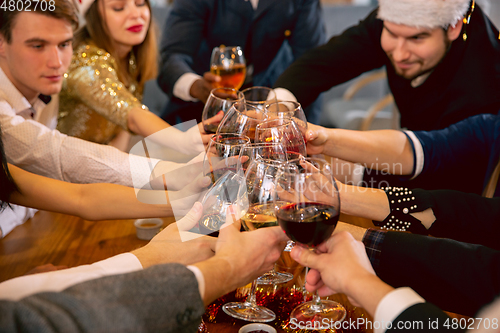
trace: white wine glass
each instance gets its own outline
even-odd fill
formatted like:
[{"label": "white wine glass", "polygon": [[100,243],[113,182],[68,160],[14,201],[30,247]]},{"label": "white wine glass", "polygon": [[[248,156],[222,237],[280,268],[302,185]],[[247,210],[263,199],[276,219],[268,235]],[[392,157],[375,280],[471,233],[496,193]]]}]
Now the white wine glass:
[{"label": "white wine glass", "polygon": [[214,117],[221,111],[222,111],[226,114],[234,103],[238,102],[243,100],[243,94],[237,90],[232,88],[227,88],[224,87],[212,89],[203,109],[202,118],[203,125],[206,133],[211,133],[216,134],[219,123],[209,121]]},{"label": "white wine glass", "polygon": [[222,80],[213,83],[213,87],[225,87],[237,89],[241,88],[245,80],[246,74],[246,61],[240,46],[225,46],[221,45],[220,47],[216,47],[212,50],[210,69],[211,73],[220,76]]}]

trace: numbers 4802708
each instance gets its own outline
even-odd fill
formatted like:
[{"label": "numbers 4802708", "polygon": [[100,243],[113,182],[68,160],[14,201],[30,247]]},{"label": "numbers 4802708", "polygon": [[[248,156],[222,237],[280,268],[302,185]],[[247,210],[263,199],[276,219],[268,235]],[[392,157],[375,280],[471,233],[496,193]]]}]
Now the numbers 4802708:
[{"label": "numbers 4802708", "polygon": [[53,0],[48,1],[42,0],[4,0],[1,2],[0,9],[7,11],[24,11],[28,12],[33,11],[55,11],[55,1]]},{"label": "numbers 4802708", "polygon": [[455,330],[460,329],[465,330],[465,329],[469,330],[480,329],[492,329],[497,330],[499,327],[499,318],[463,318],[457,319],[459,318],[449,318],[444,322],[443,326],[449,329]]}]

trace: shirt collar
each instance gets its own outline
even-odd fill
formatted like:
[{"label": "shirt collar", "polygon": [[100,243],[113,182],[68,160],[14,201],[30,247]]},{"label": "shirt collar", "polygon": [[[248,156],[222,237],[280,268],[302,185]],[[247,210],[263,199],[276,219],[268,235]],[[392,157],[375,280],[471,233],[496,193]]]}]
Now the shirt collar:
[{"label": "shirt collar", "polygon": [[[36,111],[40,111],[50,100],[50,96],[38,96],[33,105],[31,105],[28,101],[9,79],[3,71],[0,67],[0,93],[3,97],[15,111],[17,114],[25,110],[33,107]],[[46,98],[49,97],[49,99]]]}]

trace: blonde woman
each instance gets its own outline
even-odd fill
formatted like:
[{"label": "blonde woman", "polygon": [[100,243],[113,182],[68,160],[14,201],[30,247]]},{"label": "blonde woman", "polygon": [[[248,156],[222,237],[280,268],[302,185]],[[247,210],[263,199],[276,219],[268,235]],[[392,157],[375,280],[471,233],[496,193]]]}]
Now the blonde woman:
[{"label": "blonde woman", "polygon": [[[57,128],[63,133],[97,143],[113,145],[124,150],[127,146],[128,133],[135,133],[145,137],[171,126],[151,112],[141,102],[144,82],[157,76],[157,48],[155,26],[151,16],[151,8],[148,0],[98,0],[92,2],[85,14],[86,25],[75,35],[75,50],[60,96],[59,120]],[[198,153],[203,149],[197,127],[190,131],[185,132],[169,129],[166,139],[163,135],[161,144],[185,153]],[[203,142],[208,142],[209,136],[199,127]]]}]

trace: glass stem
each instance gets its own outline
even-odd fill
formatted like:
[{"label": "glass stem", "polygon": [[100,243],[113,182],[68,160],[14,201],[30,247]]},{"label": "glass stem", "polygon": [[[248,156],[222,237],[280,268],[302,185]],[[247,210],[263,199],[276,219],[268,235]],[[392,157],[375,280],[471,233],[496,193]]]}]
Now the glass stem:
[{"label": "glass stem", "polygon": [[244,303],[248,306],[256,307],[258,306],[256,302],[256,294],[257,280],[253,280],[252,283],[250,292],[247,297]]},{"label": "glass stem", "polygon": [[321,310],[322,309],[322,305],[321,300],[319,296],[318,291],[316,291],[313,296],[311,308],[312,310],[317,312]]}]

